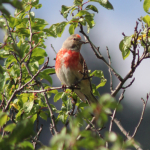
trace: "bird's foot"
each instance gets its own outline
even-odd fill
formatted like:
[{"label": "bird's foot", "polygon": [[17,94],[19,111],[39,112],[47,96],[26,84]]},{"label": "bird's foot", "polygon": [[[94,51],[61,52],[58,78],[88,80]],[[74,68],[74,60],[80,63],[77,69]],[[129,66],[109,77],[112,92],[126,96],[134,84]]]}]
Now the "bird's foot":
[{"label": "bird's foot", "polygon": [[65,93],[66,89],[66,85],[63,84],[62,87],[62,89]]}]

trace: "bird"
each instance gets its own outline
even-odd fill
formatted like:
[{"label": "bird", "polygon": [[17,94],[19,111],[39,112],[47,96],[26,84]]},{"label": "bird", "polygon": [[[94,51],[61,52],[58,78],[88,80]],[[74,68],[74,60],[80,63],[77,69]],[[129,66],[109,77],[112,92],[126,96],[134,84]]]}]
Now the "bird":
[{"label": "bird", "polygon": [[78,85],[79,88],[78,89],[74,88],[74,91],[83,102],[86,102],[86,99],[90,105],[92,103],[97,103],[97,99],[95,97],[92,92],[92,88],[90,78],[88,74],[88,69],[84,59],[80,52],[82,44],[85,44],[84,40],[83,42],[80,35],[78,34],[74,34],[70,36],[64,41],[64,42],[61,49],[59,51],[56,56],[55,67],[55,71],[57,76],[62,83],[63,85],[68,86],[70,87],[74,85]]}]

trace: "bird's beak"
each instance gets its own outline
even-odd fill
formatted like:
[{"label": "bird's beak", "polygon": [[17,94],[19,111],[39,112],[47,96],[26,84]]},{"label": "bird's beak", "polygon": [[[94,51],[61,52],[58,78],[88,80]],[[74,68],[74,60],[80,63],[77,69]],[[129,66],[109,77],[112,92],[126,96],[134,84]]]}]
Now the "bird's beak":
[{"label": "bird's beak", "polygon": [[82,44],[86,44],[89,43],[81,40],[80,40],[79,43]]}]

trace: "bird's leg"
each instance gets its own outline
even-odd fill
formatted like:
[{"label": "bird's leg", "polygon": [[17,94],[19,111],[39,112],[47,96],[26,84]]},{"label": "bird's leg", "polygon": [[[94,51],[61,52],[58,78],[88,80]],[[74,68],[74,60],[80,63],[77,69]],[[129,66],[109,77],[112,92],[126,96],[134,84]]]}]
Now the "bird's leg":
[{"label": "bird's leg", "polygon": [[66,89],[66,85],[64,83],[62,86],[62,89],[65,93]]}]

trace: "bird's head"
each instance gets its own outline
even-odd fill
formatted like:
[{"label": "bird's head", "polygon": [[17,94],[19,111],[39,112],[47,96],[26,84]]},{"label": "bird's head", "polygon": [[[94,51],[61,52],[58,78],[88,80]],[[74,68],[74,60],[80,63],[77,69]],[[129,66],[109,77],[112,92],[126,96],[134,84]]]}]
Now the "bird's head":
[{"label": "bird's head", "polygon": [[81,47],[81,45],[85,43],[86,42],[82,41],[81,36],[77,34],[74,34],[72,35],[66,39],[64,43],[63,44],[62,48],[70,50],[79,51],[80,51]]}]

